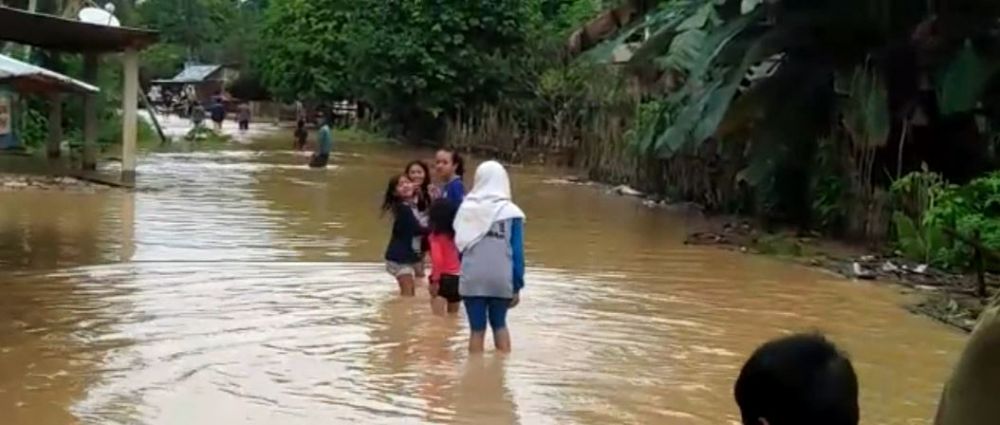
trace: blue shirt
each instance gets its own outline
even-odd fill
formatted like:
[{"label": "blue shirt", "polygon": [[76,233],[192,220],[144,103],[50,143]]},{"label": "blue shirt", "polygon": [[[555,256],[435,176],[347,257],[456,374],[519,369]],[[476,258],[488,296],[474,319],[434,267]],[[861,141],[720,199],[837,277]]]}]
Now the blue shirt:
[{"label": "blue shirt", "polygon": [[318,136],[319,141],[318,146],[318,154],[329,154],[332,150],[333,141],[332,137],[332,133],[330,129],[329,125],[323,125],[319,131]]},{"label": "blue shirt", "polygon": [[456,176],[443,187],[443,198],[452,202],[456,205],[460,205],[464,199],[465,193],[464,186],[461,178]]},{"label": "blue shirt", "polygon": [[519,293],[524,285],[525,264],[524,259],[524,240],[523,219],[512,219],[510,242],[511,246],[513,273],[513,289],[515,294]]}]

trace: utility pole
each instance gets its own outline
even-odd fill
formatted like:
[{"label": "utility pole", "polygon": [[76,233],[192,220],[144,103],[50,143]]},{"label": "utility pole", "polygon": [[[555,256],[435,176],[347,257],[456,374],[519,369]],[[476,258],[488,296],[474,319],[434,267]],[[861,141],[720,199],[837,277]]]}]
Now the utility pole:
[{"label": "utility pole", "polygon": [[[29,0],[28,7],[28,11],[31,13],[35,13],[37,10],[37,0]],[[25,61],[30,62],[31,51],[32,47],[29,45],[25,45]]]}]

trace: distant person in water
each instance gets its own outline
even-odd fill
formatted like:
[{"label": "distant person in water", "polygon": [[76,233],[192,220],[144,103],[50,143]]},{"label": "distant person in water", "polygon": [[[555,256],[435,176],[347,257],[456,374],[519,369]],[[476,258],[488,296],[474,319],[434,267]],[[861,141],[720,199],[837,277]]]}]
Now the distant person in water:
[{"label": "distant person in water", "polygon": [[316,150],[311,158],[309,165],[312,168],[322,168],[326,167],[333,147],[333,140],[330,117],[323,118],[323,122],[317,134],[317,143]]},{"label": "distant person in water", "polygon": [[431,307],[434,314],[441,316],[458,313],[462,299],[459,290],[459,276],[461,272],[461,264],[458,250],[455,244],[455,232],[453,224],[458,210],[458,205],[445,199],[439,199],[434,201],[429,210],[429,245],[432,273],[430,278],[429,293],[431,297]]},{"label": "distant person in water", "polygon": [[240,132],[244,132],[249,129],[249,125],[251,118],[251,113],[250,104],[244,102],[239,105],[237,115],[237,119]]},{"label": "distant person in water", "polygon": [[859,421],[858,381],[850,360],[833,344],[820,335],[801,334],[772,340],[759,347],[745,363],[735,384],[735,398],[741,412],[743,425],[857,425]]},{"label": "distant person in water", "polygon": [[294,133],[294,137],[295,139],[293,145],[295,150],[299,151],[304,150],[306,145],[308,133],[304,121],[298,121]]},{"label": "distant person in water", "polygon": [[417,264],[421,261],[420,253],[414,249],[413,241],[422,236],[425,230],[418,220],[414,212],[415,196],[415,187],[405,175],[398,175],[390,179],[387,185],[382,206],[382,212],[392,214],[393,222],[390,239],[385,253],[386,271],[396,279],[400,293],[403,297],[411,297],[415,295],[415,277]]},{"label": "distant person in water", "polygon": [[206,112],[202,105],[196,102],[193,102],[191,108],[191,114],[190,114],[193,127],[196,129],[201,128],[206,117]]},{"label": "distant person in water", "polygon": [[306,123],[307,115],[306,108],[301,100],[296,100],[294,105],[295,109],[296,121],[298,127],[304,127]]},{"label": "distant person in water", "polygon": [[508,309],[517,305],[520,300],[520,292],[524,285],[524,224],[525,215],[519,207],[511,201],[511,187],[508,174],[502,165],[494,161],[487,161],[478,167],[473,188],[459,208],[454,224],[456,245],[462,256],[459,289],[464,302],[470,326],[469,352],[483,352],[487,323],[492,330],[495,346],[498,351],[507,352],[511,351],[511,337],[506,321]]},{"label": "distant person in water", "polygon": [[460,204],[463,200],[465,195],[465,190],[462,180],[465,167],[463,157],[452,149],[445,148],[437,151],[435,158],[435,170],[438,179],[441,184],[441,188],[436,188],[433,198],[444,198],[456,204]]},{"label": "distant person in water", "polygon": [[216,97],[213,99],[213,103],[210,107],[210,117],[214,124],[216,131],[222,131],[222,125],[226,115],[225,108],[220,97]]}]

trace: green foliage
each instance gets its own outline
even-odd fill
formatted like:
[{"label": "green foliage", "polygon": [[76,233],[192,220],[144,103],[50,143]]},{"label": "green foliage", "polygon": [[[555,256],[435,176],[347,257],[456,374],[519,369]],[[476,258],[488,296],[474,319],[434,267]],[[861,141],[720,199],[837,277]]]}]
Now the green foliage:
[{"label": "green foliage", "polygon": [[803,256],[803,250],[801,245],[798,240],[787,235],[779,234],[767,234],[760,237],[754,245],[754,248],[762,254],[794,257]]},{"label": "green foliage", "polygon": [[973,238],[978,233],[983,245],[993,250],[1000,250],[1000,172],[995,172],[960,186],[945,184],[941,177],[933,173],[921,172],[908,175],[893,184],[892,191],[897,211],[893,215],[899,249],[909,258],[945,267],[967,267],[973,252],[972,248],[958,240],[947,236],[946,229],[950,229],[968,238]]},{"label": "green foliage", "polygon": [[898,248],[906,258],[924,263],[939,262],[937,256],[946,246],[946,239],[942,228],[938,226],[928,225],[918,223],[901,212],[897,211],[893,213],[893,223],[896,233],[896,242]]},{"label": "green foliage", "polygon": [[308,99],[346,98],[354,94],[349,82],[351,61],[348,56],[349,40],[348,25],[354,18],[356,3],[342,0],[273,0],[265,11],[259,55],[262,80],[274,95],[286,101],[302,97]]},{"label": "green foliage", "polygon": [[971,42],[967,40],[951,62],[947,64],[945,69],[937,85],[936,90],[940,107],[943,114],[951,114],[970,111],[975,108],[989,80],[1000,68],[995,60],[989,61],[980,56],[976,51]]},{"label": "green foliage", "polygon": [[231,23],[240,2],[236,0],[148,0],[137,6],[142,25],[159,30],[162,42],[179,45],[186,49],[193,57],[199,57],[209,46],[221,42],[232,29]]},{"label": "green foliage", "polygon": [[602,10],[600,3],[593,0],[540,0],[539,7],[544,27],[543,32],[555,36],[564,37],[581,25],[585,24]]},{"label": "green foliage", "polygon": [[886,145],[891,125],[890,114],[888,109],[887,94],[885,87],[877,73],[867,67],[856,67],[847,85],[848,94],[842,107],[843,121],[843,126],[856,146],[862,149],[872,149]]},{"label": "green foliage", "polygon": [[44,145],[47,138],[48,130],[48,121],[47,117],[43,112],[43,103],[35,99],[28,99],[22,98],[22,103],[19,109],[19,119],[15,122],[18,128],[17,133],[24,146],[29,147],[36,147]]},{"label": "green foliage", "polygon": [[[983,245],[994,250],[1000,250],[1000,172],[994,172],[988,175],[974,180],[963,186],[948,186],[924,216],[925,222],[930,225],[950,228],[967,237],[971,237],[979,232]],[[965,266],[971,258],[972,249],[966,245],[956,241],[942,249],[937,256],[940,263],[950,266]]]},{"label": "green foliage", "polygon": [[432,116],[480,101],[496,99],[510,75],[508,56],[517,51],[526,40],[528,31],[538,21],[533,2],[520,0],[476,2],[438,0],[429,2],[407,1],[400,2],[324,0],[320,1],[280,0],[271,3],[266,13],[261,51],[263,79],[274,93],[286,99],[302,96],[315,99],[332,98],[356,98],[365,100],[377,109],[396,115],[428,114]]},{"label": "green foliage", "polygon": [[671,105],[666,102],[659,100],[651,100],[639,104],[633,123],[628,130],[626,137],[630,145],[637,153],[641,154],[649,151],[654,140],[655,136],[658,132],[658,127],[662,122],[660,118],[669,112],[665,110]]},{"label": "green foliage", "polygon": [[812,192],[814,196],[812,202],[812,210],[814,222],[819,229],[837,231],[844,221],[845,210],[844,199],[845,185],[843,179],[837,175],[825,174],[818,177],[817,181],[814,185]]},{"label": "green foliage", "polygon": [[265,2],[258,0],[149,0],[140,4],[136,10],[140,25],[160,31],[161,39],[159,43],[144,51],[141,57],[143,76],[148,79],[169,78],[181,70],[186,61],[206,63],[234,65],[240,68],[241,73],[253,77],[259,75],[255,54],[259,48],[263,7]]},{"label": "green foliage", "polygon": [[379,0],[353,2],[359,8],[348,32],[351,72],[362,80],[354,82],[355,93],[380,109],[399,115],[422,114],[436,116],[443,112],[497,99],[509,77],[509,59],[520,52],[537,17],[531,1],[517,0],[500,0],[488,2],[473,2],[454,0],[387,2]]},{"label": "green foliage", "polygon": [[150,47],[142,52],[140,62],[143,75],[147,78],[152,79],[166,79],[171,77],[178,73],[183,67],[187,57],[187,52],[185,48],[179,44],[167,43],[159,43]]}]

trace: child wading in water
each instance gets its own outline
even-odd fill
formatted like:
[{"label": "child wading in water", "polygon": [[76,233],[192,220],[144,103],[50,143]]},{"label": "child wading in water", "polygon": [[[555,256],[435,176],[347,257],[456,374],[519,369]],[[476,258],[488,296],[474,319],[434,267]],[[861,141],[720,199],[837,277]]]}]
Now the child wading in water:
[{"label": "child wading in water", "polygon": [[414,249],[414,240],[422,236],[424,229],[415,215],[413,205],[415,201],[414,192],[414,185],[404,176],[395,176],[389,180],[386,190],[382,209],[383,213],[392,212],[394,220],[391,237],[385,253],[386,269],[397,281],[402,296],[414,296],[416,267],[422,260],[419,250]]},{"label": "child wading in water", "polygon": [[438,150],[435,156],[435,171],[443,186],[439,190],[434,197],[447,199],[457,205],[463,201],[465,194],[465,190],[462,181],[462,177],[464,173],[464,159],[456,152],[447,148]]},{"label": "child wading in water", "polygon": [[462,298],[459,292],[459,275],[461,271],[461,265],[458,251],[454,241],[455,233],[453,225],[458,208],[456,204],[444,199],[437,199],[430,208],[430,230],[429,239],[432,270],[429,289],[431,297],[431,306],[434,314],[444,316],[446,312],[453,314],[458,313]]},{"label": "child wading in water", "polygon": [[463,298],[471,330],[469,345],[470,352],[483,352],[487,321],[492,329],[496,349],[503,352],[511,351],[511,339],[506,323],[507,310],[519,304],[519,293],[524,284],[523,223],[525,216],[521,209],[511,201],[511,191],[509,177],[502,165],[494,161],[489,161],[480,165],[476,172],[473,190],[467,195],[458,212],[454,224],[456,233],[455,242],[462,255],[461,264],[460,293]]},{"label": "child wading in water", "polygon": [[[412,205],[415,214],[422,227],[428,227],[428,211],[431,203],[429,187],[430,187],[429,167],[422,161],[416,160],[407,164],[404,170],[404,174],[409,181],[413,184],[415,201]],[[415,277],[422,280],[425,276],[425,264],[426,255],[430,249],[426,235],[423,235],[419,238],[414,240],[414,249],[420,253],[421,260],[418,264],[415,270]]]}]

